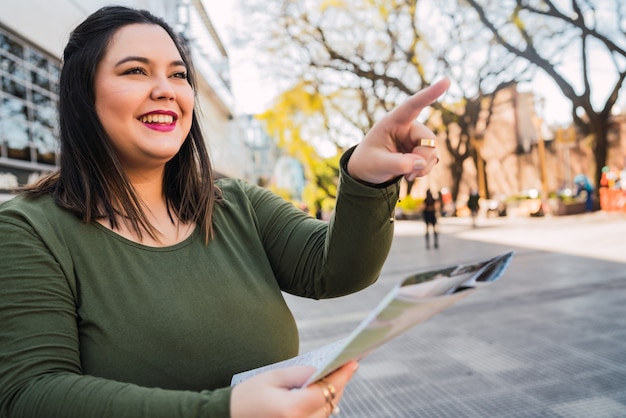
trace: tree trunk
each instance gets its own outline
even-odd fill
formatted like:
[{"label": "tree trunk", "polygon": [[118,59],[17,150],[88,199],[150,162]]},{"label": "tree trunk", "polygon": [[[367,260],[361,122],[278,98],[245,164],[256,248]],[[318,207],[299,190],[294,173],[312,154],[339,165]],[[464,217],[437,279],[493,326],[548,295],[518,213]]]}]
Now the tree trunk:
[{"label": "tree trunk", "polygon": [[452,200],[455,205],[455,211],[456,209],[456,200],[457,202],[461,182],[463,175],[463,159],[455,158],[453,163],[450,166],[450,170],[452,174],[452,181],[451,194]]},{"label": "tree trunk", "polygon": [[596,196],[599,196],[599,187],[602,174],[602,168],[607,164],[608,152],[608,140],[609,122],[608,118],[599,117],[597,118],[590,118],[590,131],[594,136],[593,145],[593,149],[595,164],[594,176],[595,186],[595,192]]}]

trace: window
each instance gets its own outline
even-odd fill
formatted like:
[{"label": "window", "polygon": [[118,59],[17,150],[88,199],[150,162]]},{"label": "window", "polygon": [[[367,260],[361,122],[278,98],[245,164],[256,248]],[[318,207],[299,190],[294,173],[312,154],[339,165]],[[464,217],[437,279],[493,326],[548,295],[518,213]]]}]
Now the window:
[{"label": "window", "polygon": [[39,50],[0,26],[0,156],[12,159],[51,165],[55,165],[58,152],[58,131],[57,116],[58,94],[58,78],[60,70],[60,61]]}]

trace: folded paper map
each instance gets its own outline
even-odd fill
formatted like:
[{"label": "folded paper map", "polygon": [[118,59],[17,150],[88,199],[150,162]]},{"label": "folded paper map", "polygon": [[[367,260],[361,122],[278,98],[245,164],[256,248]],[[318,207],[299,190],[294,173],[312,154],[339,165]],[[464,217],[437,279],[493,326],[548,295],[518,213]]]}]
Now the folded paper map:
[{"label": "folded paper map", "polygon": [[246,379],[262,372],[278,368],[300,365],[314,366],[317,370],[303,386],[306,386],[325,376],[351,360],[360,360],[377,348],[413,327],[440,312],[479,289],[498,279],[509,265],[514,252],[508,252],[493,258],[470,264],[458,265],[422,272],[408,277],[396,285],[392,289],[349,336],[335,342],[287,360],[237,374],[232,377],[231,385],[235,385]]}]

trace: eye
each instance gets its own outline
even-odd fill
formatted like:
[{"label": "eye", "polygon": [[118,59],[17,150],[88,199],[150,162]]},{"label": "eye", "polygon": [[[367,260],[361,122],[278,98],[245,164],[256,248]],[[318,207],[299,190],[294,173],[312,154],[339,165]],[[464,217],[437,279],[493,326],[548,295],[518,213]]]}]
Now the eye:
[{"label": "eye", "polygon": [[179,72],[177,72],[173,74],[174,79],[175,78],[184,79],[186,80],[188,77],[187,72],[183,71]]},{"label": "eye", "polygon": [[146,74],[145,70],[143,68],[139,67],[134,67],[124,71],[123,75],[124,74]]}]

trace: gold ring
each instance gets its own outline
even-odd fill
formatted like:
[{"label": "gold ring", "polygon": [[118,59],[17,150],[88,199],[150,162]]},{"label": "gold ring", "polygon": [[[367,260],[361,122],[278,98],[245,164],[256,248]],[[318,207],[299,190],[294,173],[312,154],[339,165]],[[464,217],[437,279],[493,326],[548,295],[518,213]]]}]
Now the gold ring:
[{"label": "gold ring", "polygon": [[336,392],[335,387],[324,378],[321,379],[321,383],[322,382],[326,385],[326,389],[327,389],[330,395],[330,399],[333,400],[334,400],[336,396]]},{"label": "gold ring", "polygon": [[427,138],[422,138],[418,140],[417,146],[422,146],[434,148],[436,147],[436,141],[435,139]]},{"label": "gold ring", "polygon": [[334,386],[325,379],[321,379],[317,382],[325,398],[326,402],[330,408],[330,415],[335,415],[339,414],[340,410],[338,406],[333,402],[336,397],[336,390]]},{"label": "gold ring", "polygon": [[320,390],[321,389],[327,403],[329,403],[334,399],[332,399],[330,390],[327,387],[323,386],[321,382],[317,382],[319,383]]}]

